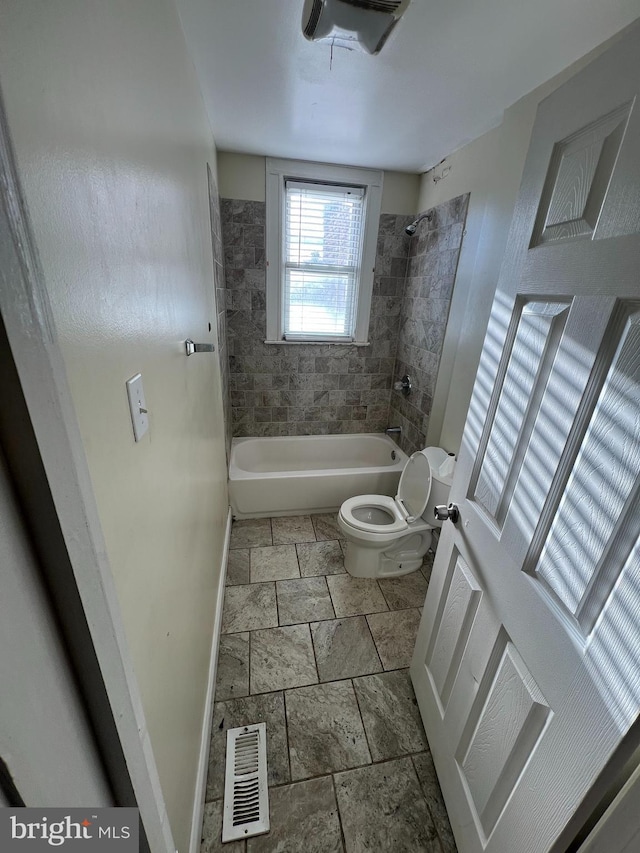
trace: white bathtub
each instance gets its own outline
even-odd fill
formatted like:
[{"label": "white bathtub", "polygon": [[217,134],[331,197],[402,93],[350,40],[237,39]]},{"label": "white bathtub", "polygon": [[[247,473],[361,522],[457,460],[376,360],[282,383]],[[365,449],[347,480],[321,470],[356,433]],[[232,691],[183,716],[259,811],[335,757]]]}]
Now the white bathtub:
[{"label": "white bathtub", "polygon": [[407,457],[391,439],[383,434],[354,434],[350,435],[258,438],[237,438],[232,441],[229,475],[229,487],[231,507],[235,518],[246,518],[336,511],[347,498],[362,494],[383,494],[394,496]]}]

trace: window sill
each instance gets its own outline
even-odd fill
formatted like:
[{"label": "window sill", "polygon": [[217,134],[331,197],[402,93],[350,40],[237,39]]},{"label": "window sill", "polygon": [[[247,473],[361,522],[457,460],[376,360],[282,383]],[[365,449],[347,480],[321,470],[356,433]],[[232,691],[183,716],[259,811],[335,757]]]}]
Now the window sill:
[{"label": "window sill", "polygon": [[316,345],[321,346],[335,346],[366,347],[370,346],[370,342],[341,341],[319,340],[265,340],[264,345],[290,345],[299,346],[297,345],[312,346]]}]

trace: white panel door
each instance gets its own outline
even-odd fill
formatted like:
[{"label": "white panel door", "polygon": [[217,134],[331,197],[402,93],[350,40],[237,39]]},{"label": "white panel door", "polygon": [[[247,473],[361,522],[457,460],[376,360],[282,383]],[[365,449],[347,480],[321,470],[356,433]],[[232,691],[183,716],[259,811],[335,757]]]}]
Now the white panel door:
[{"label": "white panel door", "polygon": [[24,805],[38,807],[112,806],[113,800],[109,786],[67,657],[55,618],[44,591],[37,564],[10,483],[4,456],[0,451],[0,753]]},{"label": "white panel door", "polygon": [[539,853],[549,850],[637,716],[640,708],[640,108],[640,30],[635,31],[540,104],[468,417],[451,495],[461,512],[457,525],[445,521],[412,663],[411,674],[460,852]]}]

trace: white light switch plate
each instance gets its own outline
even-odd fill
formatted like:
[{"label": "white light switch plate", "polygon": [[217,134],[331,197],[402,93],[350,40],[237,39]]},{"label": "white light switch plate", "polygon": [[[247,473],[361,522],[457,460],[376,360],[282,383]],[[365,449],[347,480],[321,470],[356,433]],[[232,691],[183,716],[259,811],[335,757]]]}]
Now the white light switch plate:
[{"label": "white light switch plate", "polygon": [[127,391],[135,440],[138,443],[148,430],[149,424],[146,404],[142,382],[142,375],[139,373],[126,382]]}]

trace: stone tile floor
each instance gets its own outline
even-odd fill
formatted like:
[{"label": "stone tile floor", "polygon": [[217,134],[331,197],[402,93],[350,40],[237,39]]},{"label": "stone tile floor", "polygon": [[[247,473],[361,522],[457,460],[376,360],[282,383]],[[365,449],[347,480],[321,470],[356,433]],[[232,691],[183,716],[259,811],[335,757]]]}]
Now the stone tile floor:
[{"label": "stone tile floor", "polygon": [[[235,521],[232,530],[218,667],[203,836],[202,853],[341,853],[422,853],[455,853],[456,849],[408,672],[431,568],[429,558],[421,570],[400,578],[379,581],[352,578],[345,572],[339,528],[333,515]],[[221,845],[226,729],[266,721],[270,796],[271,831],[266,835]]]}]

